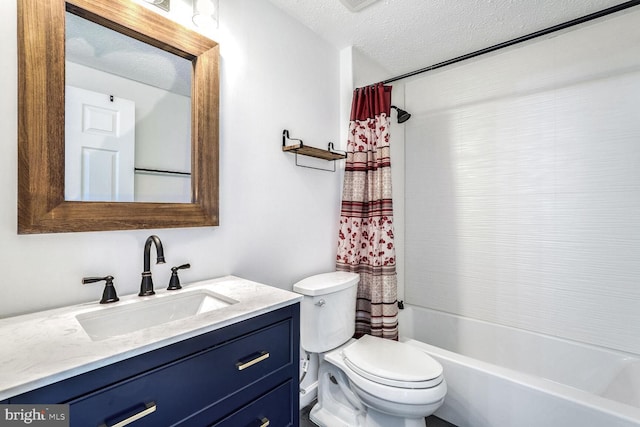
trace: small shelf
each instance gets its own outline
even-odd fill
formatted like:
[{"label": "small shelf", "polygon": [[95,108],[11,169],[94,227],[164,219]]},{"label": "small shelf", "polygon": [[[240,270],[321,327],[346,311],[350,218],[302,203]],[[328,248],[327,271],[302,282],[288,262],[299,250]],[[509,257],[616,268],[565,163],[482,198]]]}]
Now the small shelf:
[{"label": "small shelf", "polygon": [[[334,161],[344,159],[348,156],[345,152],[337,151],[333,149],[333,143],[329,142],[326,150],[304,145],[303,141],[300,139],[290,137],[287,129],[283,130],[282,147],[283,152],[287,152],[295,154],[296,158],[296,166],[305,167],[309,168],[335,172],[335,163],[333,163],[333,169],[329,169],[299,164],[297,155],[301,155],[316,158],[334,162]],[[287,141],[295,141],[296,143],[292,145],[287,145]]]},{"label": "small shelf", "polygon": [[330,161],[340,160],[346,158],[346,154],[317,148],[308,146],[306,146],[301,142],[298,144],[281,147],[284,152],[291,152],[297,154],[313,157]]}]

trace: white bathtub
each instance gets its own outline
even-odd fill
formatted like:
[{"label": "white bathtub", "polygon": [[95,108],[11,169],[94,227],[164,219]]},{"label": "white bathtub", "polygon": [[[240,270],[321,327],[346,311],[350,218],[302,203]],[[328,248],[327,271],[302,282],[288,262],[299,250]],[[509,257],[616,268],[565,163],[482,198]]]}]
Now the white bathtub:
[{"label": "white bathtub", "polygon": [[636,356],[462,317],[406,304],[399,316],[401,340],[418,345],[442,364],[448,387],[448,392],[444,405],[434,414],[460,427],[553,427],[640,427],[640,358]]}]

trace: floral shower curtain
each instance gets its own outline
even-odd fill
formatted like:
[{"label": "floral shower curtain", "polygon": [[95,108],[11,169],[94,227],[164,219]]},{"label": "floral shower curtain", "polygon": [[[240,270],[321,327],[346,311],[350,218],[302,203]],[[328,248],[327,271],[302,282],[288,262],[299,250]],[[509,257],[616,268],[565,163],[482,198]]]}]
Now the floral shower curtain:
[{"label": "floral shower curtain", "polygon": [[355,89],[353,97],[342,199],[336,270],[360,273],[356,310],[356,337],[366,334],[397,340],[398,332],[397,284],[393,224],[389,134],[391,95],[391,87],[381,84]]}]

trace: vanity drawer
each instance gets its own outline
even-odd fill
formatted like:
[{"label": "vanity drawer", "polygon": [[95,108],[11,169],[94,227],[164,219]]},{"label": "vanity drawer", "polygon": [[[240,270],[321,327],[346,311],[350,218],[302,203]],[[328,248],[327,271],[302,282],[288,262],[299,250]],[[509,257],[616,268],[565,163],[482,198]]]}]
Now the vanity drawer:
[{"label": "vanity drawer", "polygon": [[249,404],[220,421],[210,427],[226,427],[253,426],[257,427],[261,426],[282,427],[294,425],[294,417],[299,415],[292,412],[292,396],[298,396],[294,391],[294,382],[290,380],[255,400]]},{"label": "vanity drawer", "polygon": [[[70,401],[70,418],[72,426],[85,427],[115,424],[138,414],[146,414],[131,425],[138,426],[149,426],[172,425],[207,407],[238,393],[247,399],[254,399],[269,390],[274,380],[280,382],[290,378],[291,368],[295,362],[294,358],[292,321],[288,319],[274,324],[140,375]],[[263,379],[274,377],[267,381]]]}]

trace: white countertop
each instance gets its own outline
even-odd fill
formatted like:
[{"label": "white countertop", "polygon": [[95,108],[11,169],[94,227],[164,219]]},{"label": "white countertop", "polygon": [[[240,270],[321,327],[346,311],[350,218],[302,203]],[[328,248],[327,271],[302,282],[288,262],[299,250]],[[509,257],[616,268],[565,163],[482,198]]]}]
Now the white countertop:
[{"label": "white countertop", "polygon": [[[4,399],[159,348],[208,332],[299,302],[303,297],[295,293],[232,276],[185,284],[182,290],[176,291],[157,290],[155,295],[148,297],[133,295],[121,297],[119,302],[108,304],[88,303],[8,318],[0,320],[0,342],[4,343],[0,348],[0,400]],[[87,335],[75,316],[84,313],[134,303],[143,299],[151,299],[199,289],[205,289],[239,301],[234,304],[184,319],[166,323],[116,337],[94,341]]]}]

